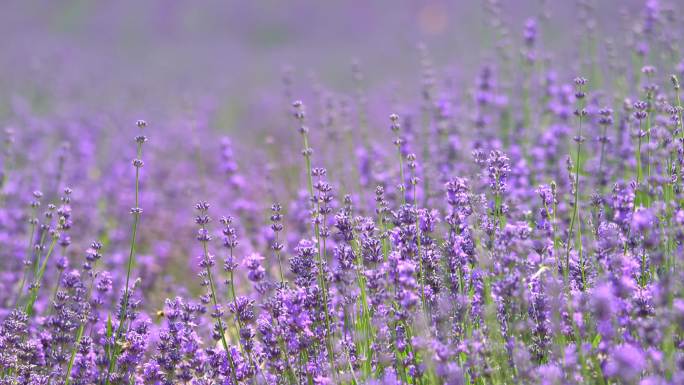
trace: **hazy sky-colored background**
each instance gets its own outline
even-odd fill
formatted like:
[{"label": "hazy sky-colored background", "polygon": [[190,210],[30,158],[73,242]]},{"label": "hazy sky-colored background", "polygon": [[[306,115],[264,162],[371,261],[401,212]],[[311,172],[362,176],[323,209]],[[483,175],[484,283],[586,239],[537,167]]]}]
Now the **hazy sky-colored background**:
[{"label": "hazy sky-colored background", "polygon": [[[483,1],[422,1],[408,0],[376,1],[358,0],[336,1],[227,1],[223,0],[197,1],[160,0],[150,1],[80,1],[4,1],[0,18],[0,88],[0,97],[7,101],[17,94],[25,96],[40,88],[53,97],[62,93],[70,95],[69,102],[102,107],[127,99],[139,101],[147,108],[168,108],[168,101],[180,97],[191,99],[210,98],[233,107],[233,114],[238,115],[269,93],[279,92],[282,68],[289,65],[295,69],[296,84],[311,83],[312,76],[337,90],[352,90],[350,64],[355,57],[361,62],[369,85],[399,83],[408,89],[420,81],[417,46],[421,42],[426,44],[437,68],[449,67],[467,79],[472,78],[479,63],[494,55],[488,16]],[[551,21],[543,33],[546,44],[573,44],[578,17],[575,1],[553,1]],[[501,1],[504,21],[513,39],[521,40],[525,19],[542,15],[541,0]],[[596,24],[610,36],[613,24],[608,16],[619,17],[619,8],[638,5],[639,1],[599,1],[594,6],[609,9],[594,14],[607,16]]]}]

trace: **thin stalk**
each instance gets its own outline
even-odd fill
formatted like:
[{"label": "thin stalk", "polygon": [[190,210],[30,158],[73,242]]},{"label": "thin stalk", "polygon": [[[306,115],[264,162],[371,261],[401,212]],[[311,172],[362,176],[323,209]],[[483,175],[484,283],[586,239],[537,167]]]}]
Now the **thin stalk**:
[{"label": "thin stalk", "polygon": [[[424,137],[423,152],[423,161],[426,166],[429,162],[430,156],[430,137],[431,109],[429,104],[429,100],[425,100],[426,105],[423,109],[423,133]],[[428,202],[429,180],[427,173],[427,167],[424,166],[422,175],[423,179],[423,206],[427,206]],[[403,177],[402,182],[403,184]]]},{"label": "thin stalk", "polygon": [[[399,161],[400,179],[400,186],[399,184],[400,189],[401,201],[402,205],[406,205],[405,188],[405,179],[403,165],[403,158],[401,150],[401,146],[400,143],[397,147],[398,157]],[[396,139],[399,140],[401,139]]]},{"label": "thin stalk", "polygon": [[[52,294],[52,302],[56,301],[56,298],[60,287],[64,272],[64,269],[60,269]],[[62,254],[66,259],[66,252],[67,246],[63,246],[62,249]]]},{"label": "thin stalk", "polygon": [[[646,181],[648,186],[650,186],[651,170],[651,130],[650,111],[650,107],[647,110],[646,124],[647,158],[646,157],[647,163],[647,177]],[[646,197],[646,207],[650,207],[650,187],[648,187]],[[649,107],[650,106],[650,100],[649,103]]]},{"label": "thin stalk", "polygon": [[[35,234],[36,224],[36,207],[32,207],[31,224],[31,228],[30,232],[28,245],[27,250],[25,256],[25,262],[29,259],[33,246]],[[24,273],[16,296],[15,303],[15,308],[18,307],[19,301],[21,298],[30,269],[30,265],[26,264],[24,269]]]},{"label": "thin stalk", "polygon": [[[333,347],[331,339],[330,324],[328,306],[328,295],[324,272],[323,264],[324,252],[321,248],[320,231],[318,221],[313,218],[313,229],[318,248],[317,262],[318,268],[318,279],[321,287],[323,304],[325,314],[326,342],[328,353],[328,358],[332,373],[336,373],[334,362],[334,356]],[[311,156],[311,151],[309,147],[308,131],[304,125],[304,118],[303,105],[298,101],[293,104],[296,110],[295,115],[301,125],[300,132],[303,139],[303,152],[305,159],[305,169],[308,189],[312,207],[312,216],[317,215],[318,210],[318,206],[313,187]]]},{"label": "thin stalk", "polygon": [[360,296],[361,315],[360,320],[362,324],[361,328],[365,334],[364,339],[365,344],[361,349],[366,359],[363,364],[363,371],[364,379],[370,377],[372,368],[371,369],[372,352],[371,347],[374,340],[374,335],[372,326],[370,320],[372,316],[368,303],[367,289],[365,276],[363,274],[364,265],[360,242],[352,229],[354,237],[350,243],[353,251],[356,257],[356,262],[358,267],[356,271],[357,281],[360,292]]},{"label": "thin stalk", "polygon": [[[76,339],[73,346],[67,368],[65,372],[65,381],[64,385],[69,385],[71,380],[71,374],[77,351],[81,341],[84,334],[87,321],[81,323],[77,332]],[[88,301],[90,301],[92,295],[92,291],[94,284],[95,278],[95,274],[93,273],[87,295]],[[93,271],[96,265],[97,260],[96,259],[92,267]]]},{"label": "thin stalk", "polygon": [[[282,285],[283,283],[283,286],[285,282],[281,258],[281,254],[279,249],[278,248],[275,252],[278,261],[280,280]],[[275,244],[279,244],[279,231],[275,231]]]},{"label": "thin stalk", "polygon": [[578,223],[577,239],[578,255],[578,259],[582,272],[583,286],[584,284],[584,269],[582,261],[582,247],[580,218],[579,201],[579,192],[580,188],[579,183],[579,175],[581,167],[581,155],[582,133],[582,124],[583,110],[584,106],[582,101],[579,102],[578,117],[578,131],[576,151],[576,159],[574,181],[575,186],[573,206],[573,214],[571,219],[567,243],[566,247],[565,270],[564,274],[567,282],[570,265],[569,267],[570,246],[576,220]]},{"label": "thin stalk", "polygon": [[59,275],[58,273],[57,281],[54,288],[51,296],[53,301],[55,301],[60,287],[63,276],[64,270],[60,270]]},{"label": "thin stalk", "polygon": [[[325,317],[326,331],[330,334],[330,321],[328,307],[328,291],[327,284],[325,280],[325,274],[323,268],[323,261],[327,261],[326,250],[326,237],[322,237],[322,242],[320,239],[320,231],[317,237],[318,241],[322,245],[319,249],[319,257],[320,273],[323,291]],[[333,335],[329,335],[327,338],[329,360],[331,365],[331,370],[336,374],[336,370],[334,364],[333,351],[333,347],[331,339]],[[326,224],[326,215],[323,215],[323,223]]]},{"label": "thin stalk", "polygon": [[560,262],[559,258],[557,254],[557,250],[558,240],[556,235],[555,212],[555,208],[552,217],[548,206],[545,201],[543,204],[547,217],[551,223],[551,227],[553,243],[553,249],[554,257],[556,262],[556,266],[553,270],[554,275],[558,274],[557,273],[557,267]]},{"label": "thin stalk", "polygon": [[[124,331],[127,311],[130,293],[130,278],[135,258],[136,243],[137,237],[137,232],[141,214],[139,206],[140,186],[140,167],[135,166],[135,188],[134,201],[135,205],[132,211],[133,217],[132,231],[127,266],[127,271],[124,289],[120,318],[114,338],[114,349],[111,356],[105,380],[105,385],[109,385],[110,381],[110,376],[115,368],[117,359],[120,352],[118,341]],[[136,152],[137,160],[142,160],[142,146],[145,140],[136,140],[137,145]],[[139,121],[138,126],[143,127]]]},{"label": "thin stalk", "polygon": [[427,304],[425,300],[425,290],[424,286],[425,280],[422,256],[420,252],[422,245],[421,246],[422,241],[420,232],[418,211],[417,194],[417,184],[415,178],[415,172],[414,174],[415,167],[411,167],[412,173],[412,178],[411,183],[413,187],[412,191],[413,195],[413,199],[416,216],[415,225],[416,229],[417,245],[417,257],[419,264],[419,276],[421,295],[421,306],[427,318]]},{"label": "thin stalk", "polygon": [[[220,316],[216,318],[216,321],[219,329],[221,341],[229,363],[231,368],[231,376],[234,383],[236,384],[238,383],[235,376],[235,367],[228,344],[226,339],[222,320]],[[207,279],[209,283],[211,299],[216,310],[218,307],[218,302],[216,294],[215,286],[212,275],[210,267],[208,263],[206,267]],[[208,249],[206,240],[202,242],[203,248],[203,254],[205,259],[208,259],[209,255]],[[205,225],[202,225],[202,229],[206,230]]]},{"label": "thin stalk", "polygon": [[59,237],[56,233],[51,237],[53,238],[36,277],[36,281],[33,288],[32,288],[30,296],[25,306],[24,311],[30,318],[33,313],[33,306],[37,300],[38,294],[43,276],[47,266],[47,263],[53,251]]},{"label": "thin stalk", "polygon": [[[673,81],[675,84],[675,95],[677,107],[677,113],[679,129],[679,139],[681,143],[681,149],[684,154],[684,123],[682,120],[682,106],[680,96],[680,87],[679,82],[675,76],[673,76]],[[679,162],[676,163],[679,164]]]},{"label": "thin stalk", "polygon": [[599,163],[598,177],[601,178],[601,182],[602,184],[603,177],[603,173],[604,173],[603,169],[605,154],[605,140],[607,132],[607,126],[609,125],[603,125],[601,143],[601,145]]},{"label": "thin stalk", "polygon": [[[675,75],[673,75],[672,80],[674,84],[676,101],[677,107],[677,113],[679,129],[679,139],[681,143],[682,149],[682,153],[684,153],[684,123],[682,120],[682,106],[680,96],[680,86],[679,81]],[[676,266],[676,262],[677,258],[673,256],[670,269],[674,272]],[[677,169],[677,175],[679,175],[679,169]],[[676,163],[679,165],[679,162]]]},{"label": "thin stalk", "polygon": [[[241,350],[245,351],[247,354],[250,366],[254,366],[256,371],[259,365],[255,365],[250,352],[244,349],[240,340],[240,331],[243,327],[242,321],[239,316],[236,292],[234,282],[234,277],[233,270],[230,270],[228,279],[229,279],[230,288],[232,293],[233,303],[235,307],[235,316],[237,324],[238,330],[238,339],[237,337],[238,344]],[[230,259],[233,260],[233,250],[234,249],[230,248]],[[262,371],[259,372],[266,383],[267,381]],[[253,378],[254,383],[256,384],[256,378]]]},{"label": "thin stalk", "polygon": [[[643,178],[642,164],[641,157],[641,153],[642,135],[641,137],[642,125],[641,120],[639,120],[639,129],[637,133],[638,141],[636,155],[636,179],[637,189],[639,189],[639,186]],[[641,199],[638,200],[641,205],[643,203]],[[636,198],[640,195],[637,190]],[[636,209],[636,201],[634,206]]]},{"label": "thin stalk", "polygon": [[34,270],[33,273],[35,277],[38,273],[39,269],[40,256],[40,252],[44,249],[46,237],[47,235],[47,229],[40,229],[39,234],[40,234],[40,238],[37,250],[39,251],[32,254]]}]

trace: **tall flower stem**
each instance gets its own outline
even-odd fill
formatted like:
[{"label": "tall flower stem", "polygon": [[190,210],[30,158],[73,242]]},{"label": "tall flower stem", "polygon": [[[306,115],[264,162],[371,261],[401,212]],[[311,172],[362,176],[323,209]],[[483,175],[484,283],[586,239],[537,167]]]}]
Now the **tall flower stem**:
[{"label": "tall flower stem", "polygon": [[682,120],[682,106],[680,96],[680,85],[679,81],[675,75],[672,76],[672,81],[674,85],[677,111],[676,113],[678,118],[679,133],[678,138],[681,142],[682,152],[684,152],[684,123]]},{"label": "tall flower stem", "polygon": [[417,190],[418,179],[415,172],[416,168],[416,158],[415,154],[410,154],[407,156],[408,166],[411,172],[411,178],[410,182],[412,187],[412,191],[414,207],[416,217],[415,222],[415,227],[417,243],[417,250],[416,254],[419,264],[419,276],[420,288],[421,306],[426,316],[427,316],[427,304],[425,300],[425,286],[424,288],[425,279],[423,263],[423,259],[421,255],[422,241],[422,237],[420,231],[419,218],[418,211]]},{"label": "tall flower stem", "polygon": [[283,229],[281,209],[282,209],[281,205],[275,202],[271,207],[271,215],[270,217],[271,223],[270,227],[274,235],[274,239],[271,245],[271,249],[273,250],[275,255],[278,262],[279,275],[281,287],[285,286],[284,270],[282,264],[281,251],[283,246],[280,242],[280,233]]},{"label": "tall flower stem", "polygon": [[[228,273],[229,288],[230,288],[232,296],[233,305],[235,308],[235,318],[237,326],[238,332],[238,337],[237,339],[240,349],[244,351],[247,355],[249,362],[250,366],[254,367],[255,371],[258,371],[261,375],[263,380],[267,382],[264,374],[255,363],[255,361],[253,360],[251,352],[244,347],[240,339],[240,332],[243,328],[243,324],[239,314],[237,297],[234,282],[234,276],[233,269],[230,269]],[[230,260],[233,261],[233,249],[231,246],[230,251]],[[253,379],[254,384],[256,385],[256,376]]]},{"label": "tall flower stem", "polygon": [[30,268],[30,264],[28,263],[33,247],[35,235],[36,225],[38,224],[38,220],[36,217],[36,209],[41,202],[37,200],[43,195],[38,190],[33,193],[35,199],[31,204],[31,216],[29,219],[30,227],[27,251],[26,252],[24,262],[25,266],[23,276],[18,289],[16,296],[15,303],[15,307],[17,307],[23,293],[26,281],[28,278]]},{"label": "tall flower stem", "polygon": [[[676,75],[672,75],[671,78],[675,92],[676,111],[675,115],[677,119],[677,128],[679,131],[678,135],[676,135],[676,139],[681,142],[681,150],[684,154],[684,123],[682,119],[682,105],[680,95],[680,83]],[[671,260],[669,268],[673,271],[675,270],[677,258],[674,255]],[[676,175],[679,175],[680,169],[676,167]],[[679,164],[675,158],[674,163]]]},{"label": "tall flower stem", "polygon": [[403,163],[402,146],[404,141],[399,135],[400,126],[399,121],[399,116],[395,114],[391,114],[389,118],[391,122],[390,128],[396,136],[394,140],[394,144],[397,149],[400,176],[399,191],[401,202],[402,205],[406,204],[405,189],[406,191]]},{"label": "tall flower stem", "polygon": [[[216,321],[220,332],[220,336],[221,340],[226,356],[231,367],[231,375],[236,384],[235,373],[235,367],[227,341],[225,335],[223,323],[219,316]],[[215,307],[218,307],[218,302],[215,289],[215,285],[213,279],[210,267],[207,266],[206,270],[207,274],[207,279],[209,283],[211,299]],[[203,243],[203,250],[205,258],[209,257],[207,248],[206,243]]]},{"label": "tall flower stem", "polygon": [[318,270],[318,278],[322,293],[323,309],[325,313],[326,342],[329,362],[332,372],[336,373],[334,361],[334,356],[328,306],[328,293],[323,263],[325,252],[322,247],[318,215],[319,208],[317,200],[314,193],[311,158],[313,151],[309,146],[308,129],[304,124],[305,118],[304,107],[301,101],[293,101],[294,115],[300,125],[299,130],[303,140],[303,148],[302,153],[305,158],[305,171],[307,179],[307,184],[311,205],[313,228],[318,248],[317,260]]},{"label": "tall flower stem", "polygon": [[[135,169],[135,180],[134,207],[130,210],[133,217],[133,222],[132,226],[126,277],[119,319],[119,323],[114,338],[114,349],[110,358],[105,384],[109,385],[110,381],[110,376],[116,366],[116,361],[121,351],[119,340],[124,332],[129,302],[130,290],[130,279],[132,270],[135,260],[135,255],[138,227],[142,211],[140,207],[140,170],[143,166],[142,155],[142,148],[147,139],[144,135],[139,135],[135,137],[136,143],[136,157],[132,162]],[[140,130],[144,129],[147,124],[144,120],[139,120],[135,123]]]},{"label": "tall flower stem", "polygon": [[581,216],[579,206],[579,176],[581,168],[581,152],[583,139],[582,136],[582,127],[583,117],[586,116],[586,111],[584,108],[584,103],[585,95],[583,91],[583,87],[586,83],[586,79],[582,78],[576,78],[575,83],[577,87],[576,97],[578,102],[578,109],[576,112],[578,119],[578,133],[575,139],[576,143],[576,154],[575,161],[574,184],[573,213],[571,219],[566,247],[565,270],[564,275],[567,282],[570,266],[569,261],[571,241],[576,221],[578,226],[576,245],[578,248],[578,260],[581,270],[583,288],[585,282],[583,261],[582,261]]},{"label": "tall flower stem", "polygon": [[[84,334],[87,321],[85,322],[81,322],[77,331],[76,338],[73,345],[70,356],[65,373],[65,380],[64,385],[69,385],[71,380],[71,374],[76,355],[79,349],[80,343]],[[99,258],[94,260],[93,264],[91,267],[91,280],[90,285],[87,292],[86,299],[88,301],[90,301],[95,280],[97,274],[93,272]],[[94,242],[92,245],[92,249],[97,253],[102,246],[102,244],[98,242]]]},{"label": "tall flower stem", "polygon": [[197,238],[202,245],[203,256],[200,264],[205,270],[207,287],[209,287],[209,296],[214,308],[212,315],[216,320],[217,331],[231,369],[231,377],[234,383],[237,384],[235,369],[235,364],[232,358],[231,352],[225,336],[225,329],[222,319],[222,313],[219,304],[211,268],[215,263],[208,250],[208,243],[211,238],[205,225],[210,221],[210,217],[206,215],[209,208],[208,202],[200,202],[195,206],[200,213],[196,220],[200,227]]},{"label": "tall flower stem", "polygon": [[[647,194],[643,194],[641,190],[641,184],[644,180],[641,154],[642,140],[643,136],[649,135],[643,131],[643,123],[644,119],[648,118],[648,102],[638,101],[634,103],[635,113],[634,111],[634,116],[638,122],[636,158],[636,181],[637,187],[634,209],[639,205],[648,205],[648,199]],[[647,125],[647,130],[649,129]]]},{"label": "tall flower stem", "polygon": [[32,316],[33,312],[33,306],[37,299],[42,279],[46,269],[47,265],[49,259],[52,254],[56,244],[59,238],[59,233],[55,231],[52,235],[52,240],[45,256],[43,259],[35,279],[35,281],[31,289],[29,297],[26,304],[24,308],[24,312],[30,317]]}]

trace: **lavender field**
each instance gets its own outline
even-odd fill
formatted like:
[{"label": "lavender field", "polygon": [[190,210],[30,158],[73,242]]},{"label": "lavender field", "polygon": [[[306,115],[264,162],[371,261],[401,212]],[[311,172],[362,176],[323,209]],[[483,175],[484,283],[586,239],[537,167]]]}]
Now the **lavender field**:
[{"label": "lavender field", "polygon": [[680,80],[684,83],[684,3],[677,0],[254,1],[9,1],[0,8],[0,385],[258,385],[273,384],[436,385],[571,384],[684,385],[684,123]]}]

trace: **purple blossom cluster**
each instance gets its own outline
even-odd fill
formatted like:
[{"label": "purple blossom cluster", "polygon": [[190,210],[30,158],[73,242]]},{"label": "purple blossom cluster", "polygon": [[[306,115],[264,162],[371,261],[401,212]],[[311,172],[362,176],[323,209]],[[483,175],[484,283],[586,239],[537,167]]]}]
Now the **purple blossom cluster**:
[{"label": "purple blossom cluster", "polygon": [[[106,112],[47,103],[40,95],[0,107],[3,140],[0,199],[0,385],[343,384],[391,385],[578,384],[684,385],[684,123],[679,80],[684,74],[684,61],[679,57],[683,7],[675,1],[629,2],[616,26],[626,39],[603,39],[598,30],[607,17],[589,1],[578,1],[577,42],[572,48],[551,45],[555,7],[543,0],[540,15],[510,22],[500,1],[487,0],[485,9],[495,55],[479,63],[470,76],[439,70],[425,44],[417,50],[420,82],[413,97],[375,85],[364,77],[363,66],[355,60],[348,81],[352,90],[338,90],[311,78],[305,87],[295,86],[296,70],[283,71],[281,97],[267,97],[247,127],[263,134],[261,140],[219,130],[224,112],[215,102],[179,96],[165,112],[142,110],[150,122],[125,118],[142,107],[117,106]],[[45,86],[44,92],[79,105],[85,82],[70,92]],[[428,23],[438,23],[439,13],[427,13]]]}]

